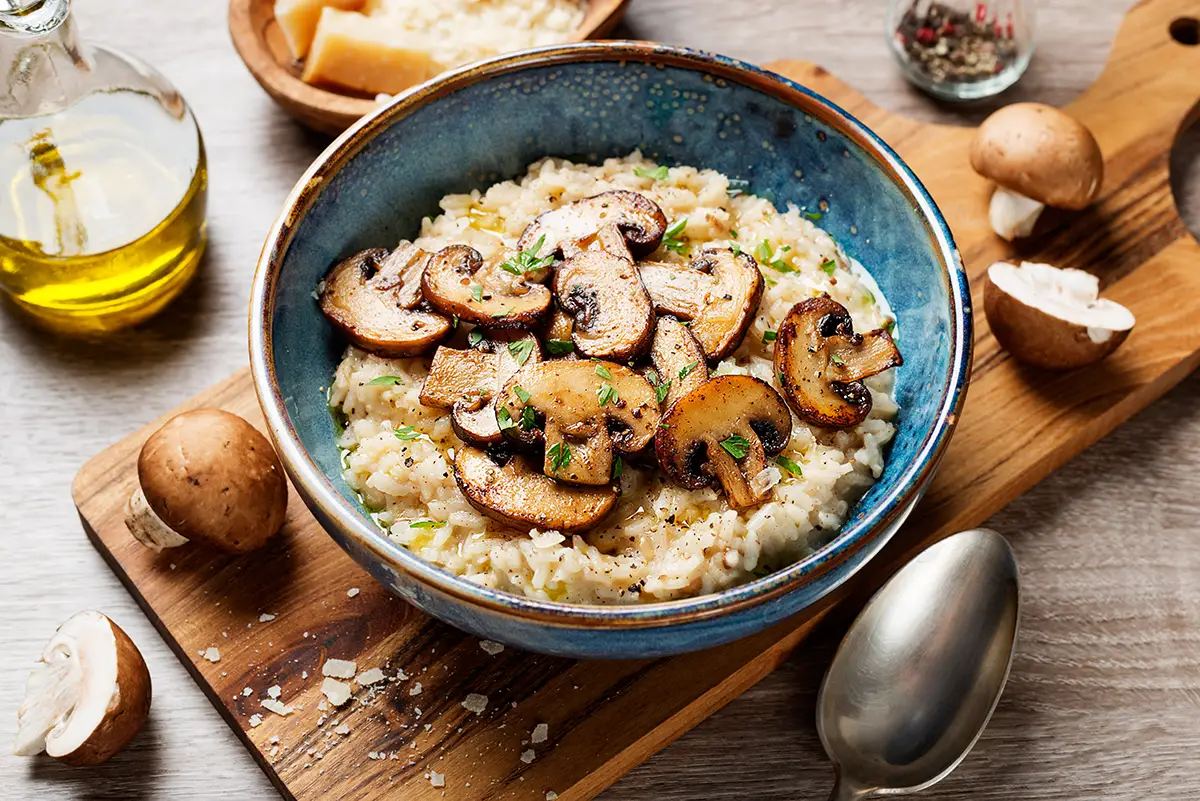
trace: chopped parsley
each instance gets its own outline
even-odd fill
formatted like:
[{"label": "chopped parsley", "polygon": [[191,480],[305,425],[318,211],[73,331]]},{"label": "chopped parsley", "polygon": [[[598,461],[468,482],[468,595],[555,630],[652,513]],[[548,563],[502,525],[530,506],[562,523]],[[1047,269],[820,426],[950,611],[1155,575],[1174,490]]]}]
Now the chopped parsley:
[{"label": "chopped parsley", "polygon": [[547,349],[551,355],[556,356],[566,355],[574,351],[575,347],[573,341],[567,340],[562,340],[548,339],[546,342]]},{"label": "chopped parsley", "polygon": [[478,346],[486,337],[483,331],[479,329],[473,329],[467,336],[467,341],[469,346],[474,347]]},{"label": "chopped parsley", "polygon": [[506,407],[500,407],[497,412],[497,423],[501,431],[504,431],[514,427],[515,423],[513,421],[510,413]]},{"label": "chopped parsley", "polygon": [[720,442],[720,446],[736,459],[743,459],[747,454],[751,443],[746,438],[736,434],[734,434]]},{"label": "chopped parsley", "polygon": [[605,382],[597,392],[598,400],[600,407],[611,403],[616,403],[618,399],[618,394],[616,388]]},{"label": "chopped parsley", "polygon": [[830,355],[830,359],[835,365],[840,366],[845,366],[845,362],[844,359],[835,353]]},{"label": "chopped parsley", "polygon": [[503,311],[493,312],[490,317],[497,318],[503,318],[507,316],[509,312],[508,310],[501,310]]},{"label": "chopped parsley", "polygon": [[730,229],[730,234],[733,239],[738,239],[738,231],[735,229]]},{"label": "chopped parsley", "polygon": [[778,378],[781,385],[786,384],[786,374],[781,370],[778,374]]},{"label": "chopped parsley", "polygon": [[529,358],[534,347],[534,341],[529,339],[522,339],[511,342],[508,346],[508,350],[519,365],[525,365]]},{"label": "chopped parsley", "polygon": [[688,221],[687,218],[681,218],[673,223],[667,228],[662,241],[662,245],[667,249],[684,256],[687,249],[684,238],[680,236],[686,227]]},{"label": "chopped parsley", "polygon": [[446,521],[424,520],[419,520],[408,523],[410,528],[423,529],[441,528],[446,525]]},{"label": "chopped parsley", "polygon": [[596,364],[595,373],[602,378],[609,380],[613,378],[611,371],[602,364]]},{"label": "chopped parsley", "polygon": [[373,379],[367,383],[367,386],[394,386],[403,383],[403,379],[401,377],[392,375],[385,375]]},{"label": "chopped parsley", "polygon": [[620,478],[623,472],[623,461],[621,456],[618,453],[613,459],[611,476],[614,480]]},{"label": "chopped parsley", "polygon": [[834,274],[837,265],[834,259],[831,258],[826,260],[821,263],[820,268],[828,275],[832,276]]},{"label": "chopped parsley", "polygon": [[687,377],[692,372],[699,366],[699,362],[692,362],[679,370],[678,376],[681,381]]},{"label": "chopped parsley", "polygon": [[800,477],[803,475],[801,467],[797,464],[783,455],[775,456],[775,463],[796,477]]},{"label": "chopped parsley", "polygon": [[749,189],[749,181],[738,179],[729,179],[727,193],[729,197],[736,197],[745,194]]},{"label": "chopped parsley", "polygon": [[742,254],[742,250],[739,244],[734,243],[731,245],[731,249],[735,256],[739,256]]},{"label": "chopped parsley", "polygon": [[514,387],[514,391],[522,403],[528,403],[531,398],[530,394],[518,385]]},{"label": "chopped parsley", "polygon": [[536,427],[536,416],[533,407],[527,406],[523,408],[521,416],[521,427],[525,430],[530,430]]},{"label": "chopped parsley", "polygon": [[547,453],[551,461],[551,469],[556,473],[560,471],[570,463],[571,457],[571,452],[569,447],[564,443],[557,443],[551,446]]},{"label": "chopped parsley", "polygon": [[668,166],[662,165],[654,169],[635,168],[634,172],[638,177],[647,178],[654,180],[667,180],[669,172]]},{"label": "chopped parsley", "polygon": [[777,339],[777,332],[772,330],[766,330],[763,334],[762,339],[762,343],[765,344],[776,341]]},{"label": "chopped parsley", "polygon": [[824,217],[823,213],[819,211],[813,212],[805,211],[802,215],[810,220],[815,221],[820,221]]},{"label": "chopped parsley", "polygon": [[[755,258],[762,264],[769,266],[777,271],[786,273],[795,272],[794,268],[781,259],[776,257],[776,254],[769,241],[763,239],[756,248],[754,254]],[[786,252],[786,249],[778,252],[781,254]]]},{"label": "chopped parsley", "polygon": [[657,402],[661,405],[665,400],[669,393],[671,381],[665,381],[660,384],[654,385],[654,388]]},{"label": "chopped parsley", "polygon": [[483,298],[483,286],[476,284],[471,286],[470,292],[471,294],[471,298],[476,302],[482,302]]},{"label": "chopped parsley", "polygon": [[393,430],[395,437],[403,441],[411,441],[419,439],[422,435],[421,433],[416,431],[410,426],[401,426]]},{"label": "chopped parsley", "polygon": [[555,259],[552,253],[543,257],[538,257],[538,253],[544,244],[546,236],[542,235],[532,248],[521,251],[515,256],[501,264],[500,268],[515,275],[523,275],[528,272],[545,268],[551,265]]}]

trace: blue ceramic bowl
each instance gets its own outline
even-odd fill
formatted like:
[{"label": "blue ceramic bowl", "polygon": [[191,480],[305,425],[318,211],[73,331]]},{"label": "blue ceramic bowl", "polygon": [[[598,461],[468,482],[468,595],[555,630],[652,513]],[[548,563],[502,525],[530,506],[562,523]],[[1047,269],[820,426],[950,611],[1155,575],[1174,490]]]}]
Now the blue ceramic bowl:
[{"label": "blue ceramic bowl", "polygon": [[[886,144],[836,105],[781,77],[729,58],[648,43],[579,43],[529,51],[462,68],[413,90],[346,131],[311,167],[290,196],[267,241],[254,279],[250,333],[253,377],[272,435],[297,490],[329,534],[383,585],[433,616],[480,636],[534,651],[577,657],[626,658],[657,656],[708,647],[753,634],[817,601],[853,574],[882,547],[926,488],[954,427],[964,394],[973,337],[967,283],[946,223],[918,179]],[[896,392],[902,411],[886,469],[833,541],[802,561],[765,578],[713,595],[643,606],[585,606],[539,601],[482,588],[421,560],[380,533],[341,478],[334,428],[322,395],[346,345],[319,312],[312,290],[332,265],[356,251],[412,237],[445,193],[470,191],[521,174],[529,163],[548,155],[594,161],[637,149],[664,163],[703,166],[749,182],[751,191],[778,203],[828,209],[819,223],[872,272],[897,314],[905,365],[897,371]]]}]

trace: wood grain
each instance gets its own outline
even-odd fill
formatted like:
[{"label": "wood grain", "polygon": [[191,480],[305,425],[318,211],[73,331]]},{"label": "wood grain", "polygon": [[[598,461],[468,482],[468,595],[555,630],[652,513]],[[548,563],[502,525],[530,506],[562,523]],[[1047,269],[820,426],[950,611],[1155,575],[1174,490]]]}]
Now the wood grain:
[{"label": "wood grain", "polygon": [[[119,620],[145,653],[156,682],[154,708],[147,730],[109,765],[88,771],[0,754],[0,785],[6,798],[169,799],[264,798],[272,792],[266,779],[83,536],[68,498],[69,481],[85,458],[245,364],[245,316],[250,272],[272,218],[298,175],[326,143],[294,126],[260,90],[228,44],[224,2],[157,4],[110,0],[74,4],[84,35],[138,54],[166,71],[187,97],[203,125],[212,164],[211,250],[196,284],[166,315],[139,329],[97,343],[61,340],[30,329],[11,309],[0,310],[0,496],[0,531],[9,568],[0,584],[0,697],[12,720],[28,667],[55,626],[79,608],[99,608]],[[1008,690],[978,748],[958,771],[926,797],[997,799],[1167,799],[1200,797],[1200,713],[1200,549],[1195,548],[1194,521],[1200,505],[1200,377],[1194,377],[994,517],[990,524],[1010,534],[1022,565],[1025,599],[1021,639]],[[823,799],[832,777],[812,724],[816,688],[841,631],[841,620],[825,624],[776,672],[604,794],[615,799]],[[639,0],[631,5],[623,35],[687,44],[756,61],[796,55],[825,65],[884,107],[924,121],[976,122],[991,105],[949,108],[908,89],[882,44],[879,0],[847,0],[811,7],[781,0],[736,4],[713,0]],[[1096,78],[1128,0],[1058,0],[1039,9],[1039,52],[1026,78],[1004,97],[1065,104]],[[1193,230],[1200,230],[1200,135],[1191,135],[1172,158],[1175,192]]]},{"label": "wood grain", "polygon": [[[92,536],[285,796],[369,798],[385,780],[412,798],[441,797],[429,778],[437,772],[460,798],[502,798],[554,791],[566,797],[590,797],[768,673],[809,633],[829,604],[746,641],[699,654],[641,663],[571,663],[512,651],[489,656],[470,638],[424,617],[369,582],[351,597],[344,588],[363,577],[295,503],[282,541],[261,554],[232,561],[197,552],[151,555],[126,536],[121,509],[133,486],[132,463],[149,427],[104,452],[80,472],[73,494]],[[1113,242],[1128,223],[1126,196],[1148,204],[1153,235],[1128,249],[1109,294],[1130,307],[1142,322],[1115,357],[1090,370],[1052,377],[1019,370],[1000,352],[976,368],[971,397],[945,466],[913,522],[856,583],[861,591],[875,584],[917,547],[982,520],[1185,376],[1200,358],[1200,275],[1190,268],[1198,249],[1175,215],[1164,158],[1139,142],[1179,128],[1200,91],[1169,71],[1141,86],[1138,127],[1124,123],[1122,80],[1130,68],[1124,45],[1177,14],[1178,0],[1151,0],[1130,16],[1105,75],[1082,99],[1098,110],[1091,122],[1106,152],[1109,176],[1096,210],[1066,223],[1055,243],[1072,238],[1078,225],[1111,233]],[[969,268],[975,275],[1007,248],[974,220],[983,213],[989,188],[966,166],[967,131],[896,120],[819,68],[793,61],[774,68],[832,98],[871,125],[911,163],[949,216]],[[361,690],[351,708],[320,716],[319,670],[327,656],[357,660],[361,669],[381,667],[401,680]],[[261,423],[245,373],[192,402],[218,405]],[[264,714],[260,702],[270,685],[282,685],[284,702],[299,710],[287,718]],[[534,749],[535,760],[519,759],[529,732],[540,722],[554,731],[552,745]],[[477,715],[463,708],[468,692],[487,695],[489,710]],[[221,663],[208,663],[199,656],[212,644],[223,648]],[[1106,115],[1096,98],[1111,90],[1114,114]],[[1158,40],[1143,38],[1131,53],[1162,47]],[[1147,101],[1159,82],[1168,85],[1157,103]],[[1172,297],[1199,301],[1163,304],[1164,283]],[[1117,262],[1100,249],[1090,259]],[[254,624],[263,611],[276,619]],[[253,714],[266,716],[255,728]]]}]

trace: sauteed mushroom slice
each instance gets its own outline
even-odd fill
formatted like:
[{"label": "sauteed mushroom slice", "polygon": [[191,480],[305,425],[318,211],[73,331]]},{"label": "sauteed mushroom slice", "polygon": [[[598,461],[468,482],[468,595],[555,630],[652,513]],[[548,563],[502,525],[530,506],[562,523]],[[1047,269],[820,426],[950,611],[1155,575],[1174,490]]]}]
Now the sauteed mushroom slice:
[{"label": "sauteed mushroom slice", "polygon": [[872,407],[871,394],[861,380],[903,364],[903,358],[887,331],[880,329],[860,335],[854,333],[852,320],[845,307],[825,295],[796,303],[778,329],[774,364],[788,403],[800,418],[815,425],[833,428],[850,428],[865,419]]},{"label": "sauteed mushroom slice", "polygon": [[653,376],[649,376],[656,389],[661,408],[665,410],[682,397],[708,380],[709,372],[702,347],[686,326],[673,316],[663,315],[657,320],[650,353]]},{"label": "sauteed mushroom slice", "polygon": [[443,315],[420,308],[420,275],[430,254],[408,245],[391,254],[385,249],[364,250],[340,263],[326,276],[319,300],[322,312],[355,345],[382,356],[403,357],[422,355],[431,351],[452,332],[451,320]]},{"label": "sauteed mushroom slice", "polygon": [[499,334],[481,341],[479,348],[468,350],[439,347],[434,356],[419,400],[425,406],[452,409],[451,424],[457,436],[465,442],[483,445],[493,445],[502,442],[502,434],[497,421],[495,402],[501,386],[527,364],[535,364],[541,361],[541,352],[536,338],[529,334],[508,337]]},{"label": "sauteed mushroom slice", "polygon": [[609,225],[598,232],[565,246],[564,260],[556,269],[552,285],[559,307],[574,319],[572,339],[580,355],[625,362],[644,353],[650,344],[654,323],[653,308],[629,251],[616,225]]},{"label": "sauteed mushroom slice", "polygon": [[564,247],[571,242],[591,236],[607,225],[616,225],[632,253],[636,256],[646,255],[657,249],[665,233],[667,225],[666,217],[656,203],[639,193],[623,190],[614,190],[567,204],[557,209],[541,214],[524,231],[516,247],[522,250],[532,247],[544,237],[541,253],[564,253]]},{"label": "sauteed mushroom slice", "polygon": [[554,309],[543,329],[543,340],[550,358],[564,358],[573,359],[577,358],[573,338],[575,319],[560,309]]},{"label": "sauteed mushroom slice", "polygon": [[600,523],[614,508],[620,494],[619,483],[593,487],[576,487],[562,484],[544,475],[533,462],[521,455],[501,456],[498,461],[484,451],[468,446],[460,450],[454,461],[454,477],[470,504],[485,515],[517,529],[537,528],[570,533],[585,530]]},{"label": "sauteed mushroom slice", "polygon": [[770,386],[758,379],[742,375],[724,375],[708,381],[679,400],[666,413],[655,439],[655,449],[661,466],[670,476],[686,487],[698,490],[716,481],[723,489],[731,507],[741,509],[761,503],[771,494],[769,488],[757,488],[753,479],[767,466],[766,457],[780,452],[790,439],[792,419],[784,399]]},{"label": "sauteed mushroom slice", "polygon": [[707,248],[700,251],[687,266],[668,263],[646,263],[639,266],[642,281],[658,312],[672,314],[691,322],[690,331],[700,343],[709,361],[717,361],[731,354],[740,344],[758,309],[763,290],[763,280],[756,263],[748,254],[727,249]]},{"label": "sauteed mushroom slice", "polygon": [[515,255],[507,250],[486,262],[474,248],[464,245],[451,245],[436,253],[430,260],[422,275],[422,293],[432,306],[445,314],[456,316],[465,321],[493,329],[533,328],[550,308],[552,300],[549,290],[540,284],[530,283],[528,274],[514,274],[501,267]]},{"label": "sauteed mushroom slice", "polygon": [[578,360],[558,360],[536,364],[509,379],[502,390],[497,405],[497,419],[505,435],[518,442],[530,445],[544,443],[544,473],[552,478],[570,483],[596,485],[611,482],[614,453],[631,454],[641,450],[653,439],[660,417],[654,390],[646,379],[629,368],[615,363]]}]

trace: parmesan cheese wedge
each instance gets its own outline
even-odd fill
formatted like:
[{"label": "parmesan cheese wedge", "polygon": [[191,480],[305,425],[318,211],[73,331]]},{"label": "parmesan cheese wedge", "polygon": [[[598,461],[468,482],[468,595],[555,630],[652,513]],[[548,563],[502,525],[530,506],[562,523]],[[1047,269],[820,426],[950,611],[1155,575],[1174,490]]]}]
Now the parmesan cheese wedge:
[{"label": "parmesan cheese wedge", "polygon": [[276,0],[274,8],[274,16],[284,36],[287,45],[293,57],[298,60],[303,59],[310,50],[322,10],[327,6],[349,11],[359,10],[363,6],[364,0]]},{"label": "parmesan cheese wedge", "polygon": [[395,94],[426,80],[444,69],[421,44],[416,35],[401,28],[388,25],[359,13],[325,7],[322,11],[302,77],[305,82],[332,85],[373,95],[380,93]]}]

